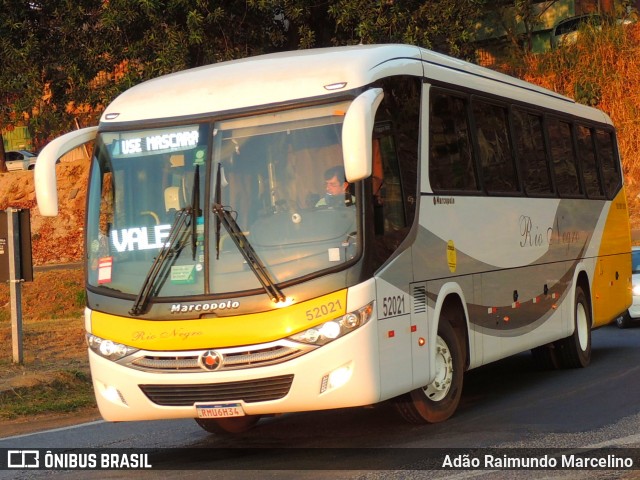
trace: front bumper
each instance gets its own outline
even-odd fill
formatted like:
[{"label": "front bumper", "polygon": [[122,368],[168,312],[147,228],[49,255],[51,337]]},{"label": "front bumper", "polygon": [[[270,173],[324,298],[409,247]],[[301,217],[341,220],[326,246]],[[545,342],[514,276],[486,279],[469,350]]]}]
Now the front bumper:
[{"label": "front bumper", "polygon": [[[360,406],[375,403],[381,400],[377,340],[377,321],[370,321],[357,330],[331,343],[299,357],[279,364],[239,370],[189,373],[157,373],[133,369],[110,361],[89,350],[89,356],[95,393],[99,409],[105,420],[112,421],[148,420],[197,417],[195,403],[218,403],[229,402],[240,403],[246,415],[259,415]],[[348,380],[339,387],[327,388],[327,376],[334,371],[346,368],[349,373]]]}]

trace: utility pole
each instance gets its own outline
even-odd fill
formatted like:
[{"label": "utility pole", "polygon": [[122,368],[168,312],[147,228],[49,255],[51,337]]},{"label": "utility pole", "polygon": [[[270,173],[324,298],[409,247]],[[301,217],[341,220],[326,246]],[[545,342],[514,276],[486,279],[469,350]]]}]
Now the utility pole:
[{"label": "utility pole", "polygon": [[11,307],[12,343],[13,363],[22,364],[24,360],[23,349],[22,298],[22,280],[20,256],[20,227],[18,213],[20,211],[10,207],[7,210],[7,223],[9,266],[10,299]]},{"label": "utility pole", "polygon": [[21,365],[24,361],[23,348],[22,296],[22,283],[33,281],[33,272],[30,225],[30,211],[26,209],[18,209],[10,207],[0,213],[0,281],[7,281],[10,286],[10,301],[13,362]]}]

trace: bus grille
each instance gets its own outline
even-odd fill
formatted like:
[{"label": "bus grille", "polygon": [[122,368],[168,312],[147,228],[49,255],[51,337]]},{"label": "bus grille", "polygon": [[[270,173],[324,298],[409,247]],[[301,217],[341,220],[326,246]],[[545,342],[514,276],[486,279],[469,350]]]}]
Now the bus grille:
[{"label": "bus grille", "polygon": [[[302,355],[314,349],[315,347],[283,341],[273,343],[215,350],[220,354],[222,360],[220,366],[216,371],[224,371],[260,367],[282,363]],[[212,371],[203,367],[200,358],[208,350],[172,352],[159,352],[139,351],[131,357],[127,357],[120,362],[128,367],[153,373],[195,373]]]},{"label": "bus grille", "polygon": [[196,403],[205,402],[243,401],[247,403],[270,401],[282,398],[288,394],[294,377],[293,375],[284,375],[254,380],[211,384],[163,385],[140,385],[141,389],[153,403],[163,406],[191,406]]}]

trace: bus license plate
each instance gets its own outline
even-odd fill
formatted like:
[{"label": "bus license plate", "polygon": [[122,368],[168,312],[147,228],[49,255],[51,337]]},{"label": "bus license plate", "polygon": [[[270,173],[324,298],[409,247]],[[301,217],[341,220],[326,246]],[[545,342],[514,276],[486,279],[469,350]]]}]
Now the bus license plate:
[{"label": "bus license plate", "polygon": [[199,418],[224,418],[245,416],[245,414],[240,403],[227,403],[223,404],[196,405],[197,414]]}]

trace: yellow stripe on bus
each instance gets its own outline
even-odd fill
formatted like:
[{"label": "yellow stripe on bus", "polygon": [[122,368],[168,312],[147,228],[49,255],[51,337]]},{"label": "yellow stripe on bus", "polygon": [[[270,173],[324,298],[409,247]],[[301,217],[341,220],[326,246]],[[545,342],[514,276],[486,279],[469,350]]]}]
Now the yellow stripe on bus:
[{"label": "yellow stripe on bus", "polygon": [[612,200],[601,241],[598,262],[595,269],[592,290],[592,296],[594,316],[593,326],[597,327],[611,322],[620,313],[620,305],[630,305],[632,301],[631,284],[631,278],[630,237],[627,206],[624,189],[621,189],[616,198]]},{"label": "yellow stripe on bus", "polygon": [[228,347],[264,343],[280,339],[335,318],[346,314],[346,304],[347,290],[343,290],[298,304],[265,312],[243,315],[185,320],[154,321],[117,316],[95,311],[91,314],[91,328],[94,335],[133,347],[153,351],[183,350]]}]

